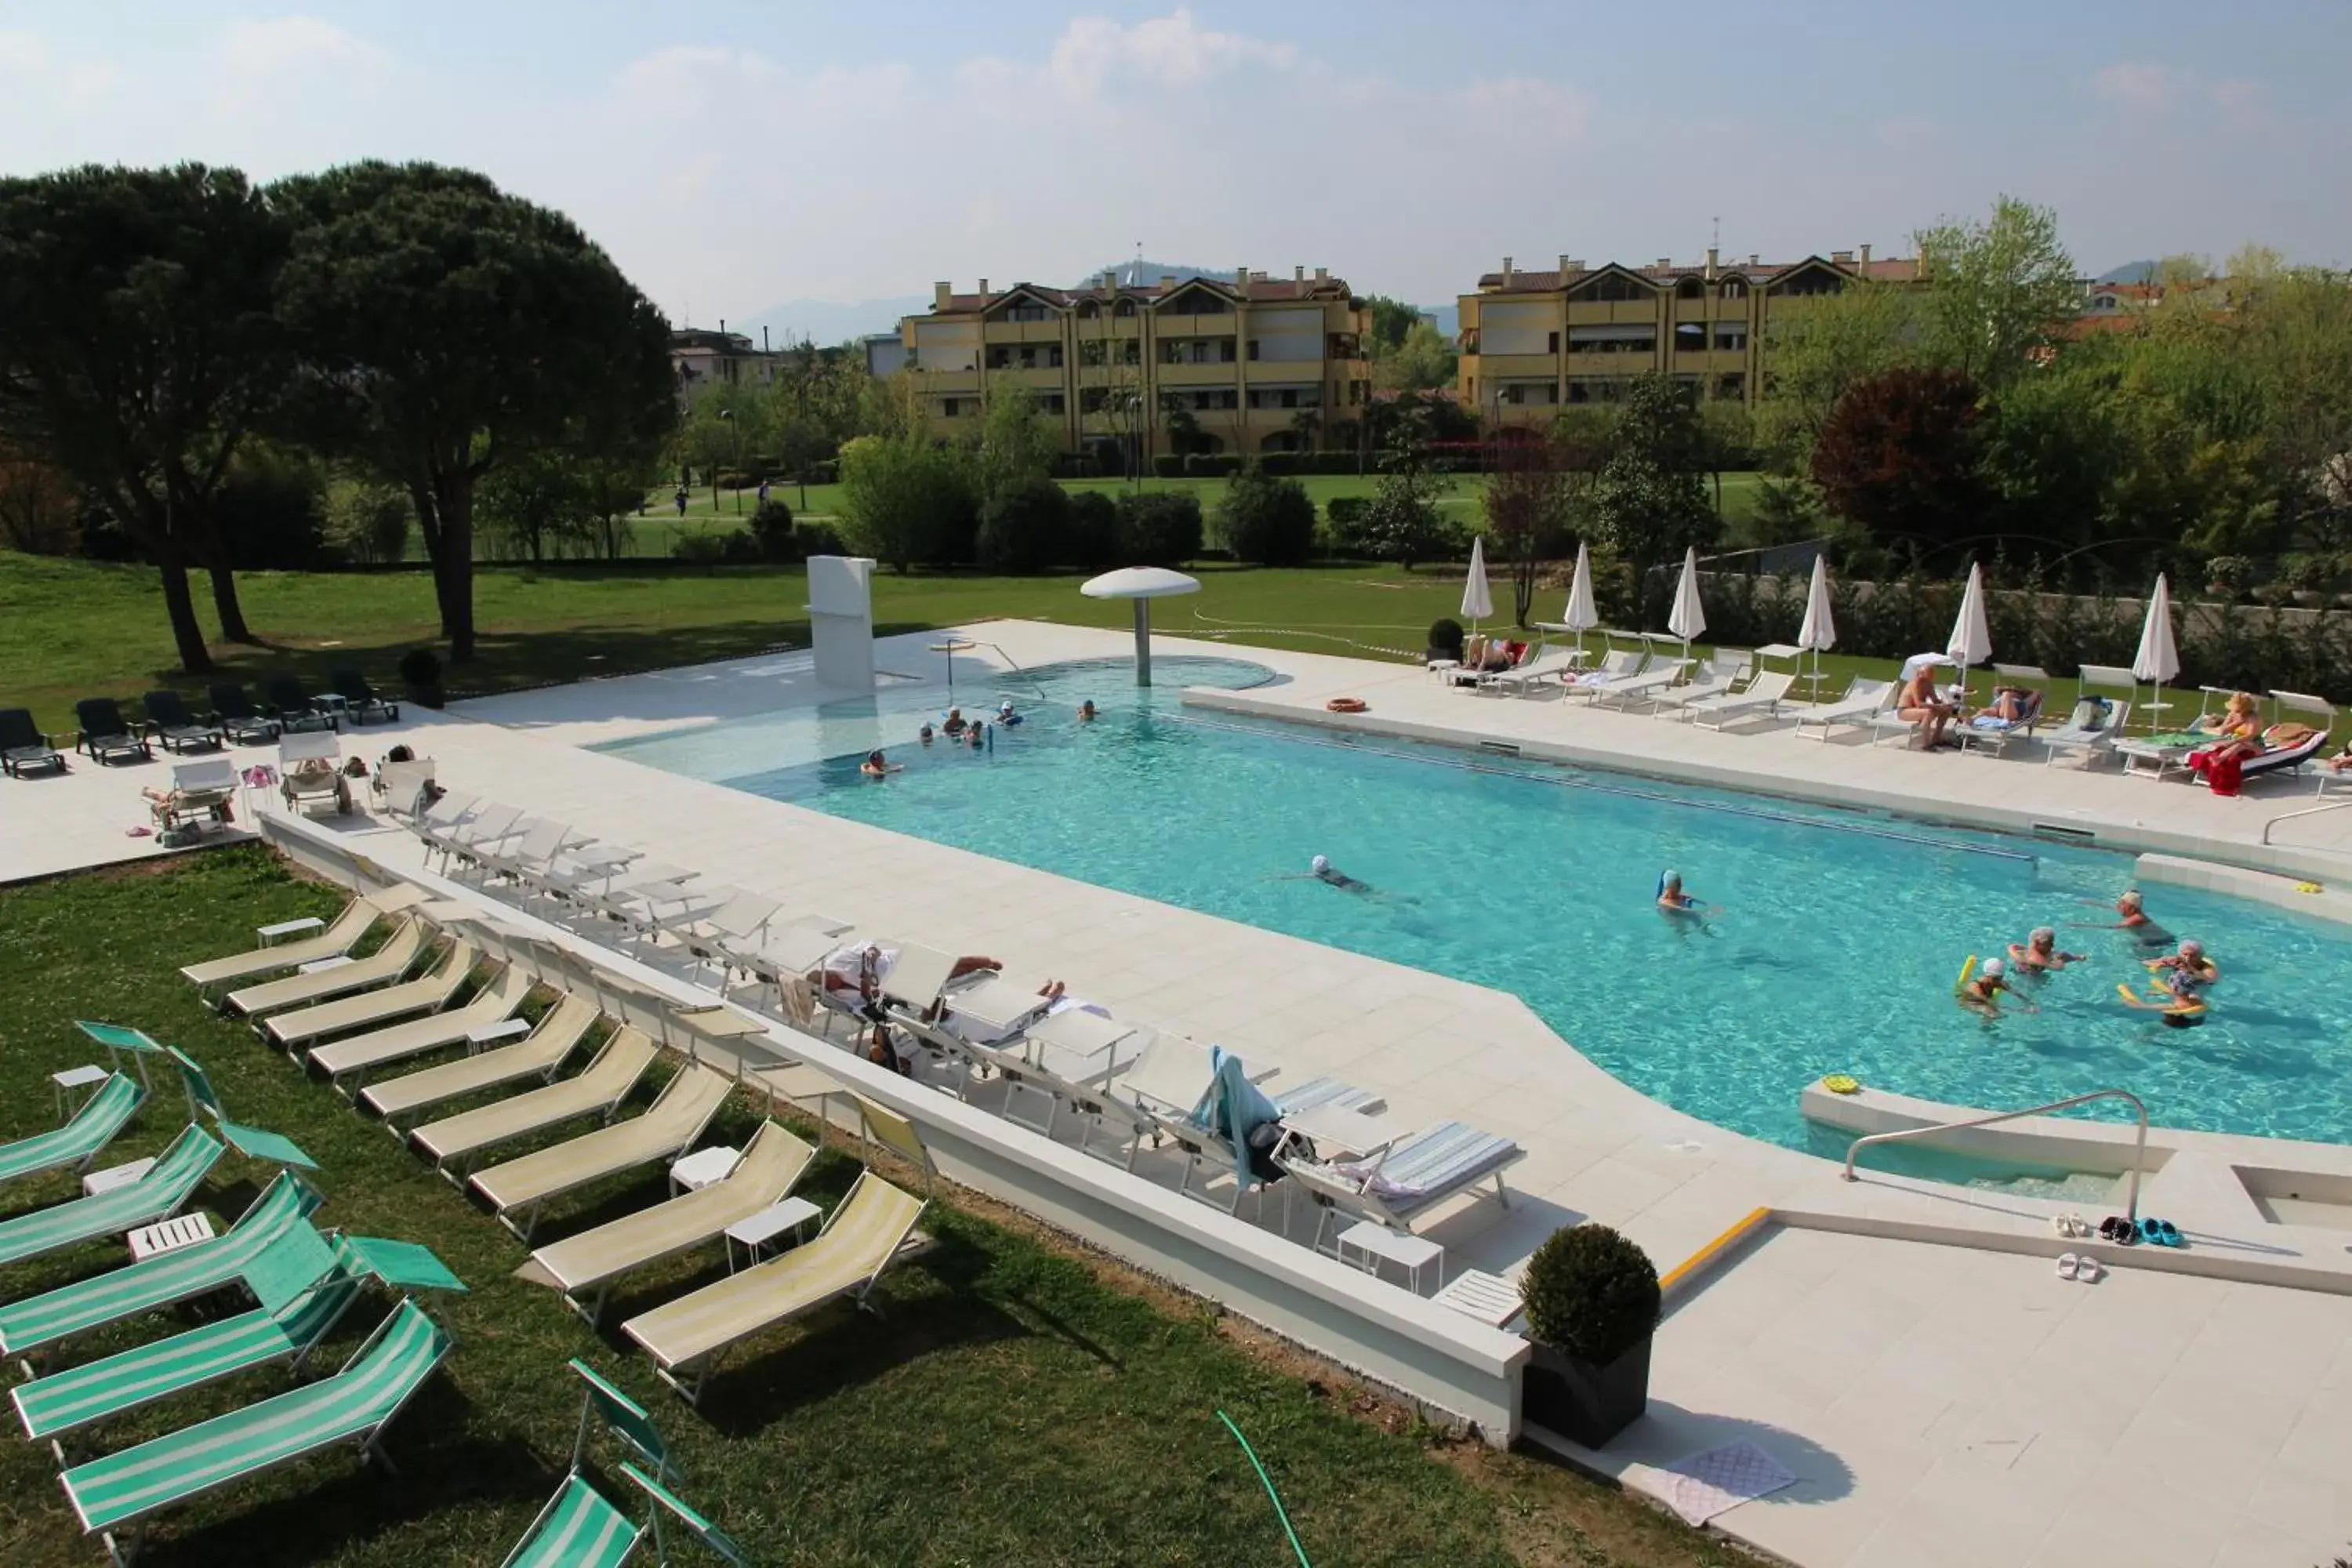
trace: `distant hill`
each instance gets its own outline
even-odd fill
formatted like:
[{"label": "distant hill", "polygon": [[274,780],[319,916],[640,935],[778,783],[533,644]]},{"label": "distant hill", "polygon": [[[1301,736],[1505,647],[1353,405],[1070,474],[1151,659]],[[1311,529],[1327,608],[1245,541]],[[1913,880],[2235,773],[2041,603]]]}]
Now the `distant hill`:
[{"label": "distant hill", "polygon": [[2101,284],[2145,284],[2154,281],[2159,264],[2154,260],[2142,260],[2126,263],[2097,277],[2093,281]]}]

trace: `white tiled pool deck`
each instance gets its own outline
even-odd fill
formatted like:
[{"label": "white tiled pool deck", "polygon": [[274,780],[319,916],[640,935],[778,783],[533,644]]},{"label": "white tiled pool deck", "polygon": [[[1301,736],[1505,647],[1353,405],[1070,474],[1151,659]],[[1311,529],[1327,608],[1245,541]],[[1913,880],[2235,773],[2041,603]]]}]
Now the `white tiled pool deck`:
[{"label": "white tiled pool deck", "polygon": [[[1523,1142],[1510,1207],[1463,1203],[1428,1227],[1454,1265],[1507,1269],[1556,1226],[1590,1217],[1619,1226],[1670,1267],[1761,1205],[1865,1235],[1776,1227],[1679,1308],[1659,1331],[1652,1416],[1589,1463],[1643,1485],[1646,1469],[1731,1436],[1750,1436],[1803,1478],[1798,1487],[1719,1515],[1716,1526],[1809,1567],[1885,1563],[2300,1563],[2323,1562],[2352,1539],[2352,1487],[2324,1485],[2352,1464],[2352,1296],[2156,1271],[2163,1261],[2281,1258],[2318,1275],[2352,1277],[2344,1233],[2272,1224],[2226,1177],[2231,1160],[2266,1161],[2259,1140],[2181,1140],[2143,1203],[2192,1232],[2192,1248],[2168,1259],[2108,1247],[2109,1277],[2088,1288],[2056,1279],[2047,1204],[1876,1175],[1849,1186],[1827,1163],[1723,1131],[1648,1100],[1591,1066],[1514,997],[669,774],[580,748],[609,740],[821,700],[807,656],[788,654],[486,700],[348,742],[372,760],[396,738],[437,759],[441,778],[861,929],[1003,959],[1015,975],[1057,975],[1117,1014],[1222,1042],[1291,1081],[1328,1071],[1381,1094],[1408,1121],[1459,1118]],[[2352,812],[2292,822],[2299,862],[2257,845],[2264,821],[2310,802],[2308,781],[2229,802],[2180,784],[2042,767],[2036,753],[1994,759],[1797,741],[1786,732],[1715,734],[1664,721],[1447,691],[1412,668],[1161,638],[1162,649],[1256,658],[1284,680],[1218,703],[1324,722],[1329,696],[1365,698],[1363,725],[1457,743],[1484,738],[1645,772],[1998,826],[2063,822],[2143,849],[2221,857],[2305,873],[2352,850]],[[0,881],[121,857],[158,765],[103,772],[84,762],[72,779],[5,790]],[[1123,634],[1001,621],[978,633],[1025,665],[1126,652]],[[881,668],[937,682],[935,633],[883,643]],[[408,836],[355,818],[365,851],[395,869],[416,863]],[[2352,1175],[2352,1151],[2299,1146],[2301,1159]],[[1945,1234],[2000,1251],[1890,1238]]]}]

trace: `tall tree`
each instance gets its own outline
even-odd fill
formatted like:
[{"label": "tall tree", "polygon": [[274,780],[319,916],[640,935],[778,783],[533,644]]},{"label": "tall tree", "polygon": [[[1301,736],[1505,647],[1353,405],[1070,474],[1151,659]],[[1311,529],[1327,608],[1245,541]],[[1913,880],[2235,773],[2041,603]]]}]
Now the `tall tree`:
[{"label": "tall tree", "polygon": [[1528,625],[1541,561],[1557,558],[1568,544],[1578,508],[1593,479],[1597,455],[1573,427],[1562,426],[1539,437],[1491,439],[1486,458],[1487,479],[1480,500],[1494,555],[1508,563],[1512,573],[1516,625]]},{"label": "tall tree", "polygon": [[1392,299],[1374,295],[1364,297],[1363,301],[1371,317],[1370,338],[1365,347],[1374,354],[1384,349],[1393,349],[1402,345],[1412,327],[1423,320],[1423,313],[1418,307]]},{"label": "tall tree", "polygon": [[2055,211],[2003,195],[1986,221],[1947,221],[1915,236],[1926,279],[1930,350],[1936,360],[1998,393],[2043,357],[2081,307],[2082,293],[2074,261],[2059,239]]},{"label": "tall tree", "polygon": [[1691,545],[1711,545],[1720,534],[1721,523],[1709,501],[1705,479],[1705,439],[1689,390],[1654,372],[1631,382],[1603,462],[1592,488],[1591,507],[1595,531],[1602,542],[1631,567],[1636,594],[1643,593],[1650,568],[1682,554]]},{"label": "tall tree", "polygon": [[1849,387],[1902,364],[1916,363],[1924,353],[1921,299],[1899,285],[1858,281],[1832,295],[1776,302],[1768,321],[1762,358],[1768,393],[1758,413],[1756,434],[1778,470],[1803,474],[1822,428]]},{"label": "tall tree", "polygon": [[788,345],[771,386],[778,455],[792,469],[799,484],[802,509],[806,510],[808,471],[813,464],[836,457],[841,444],[858,433],[860,405],[868,375],[847,353],[821,350],[806,339],[795,345]]},{"label": "tall tree", "polygon": [[1982,389],[1958,370],[1914,368],[1891,372],[1850,388],[1823,431],[1814,451],[1811,473],[1832,510],[1884,539],[1908,541],[1925,552],[1949,546],[1981,531],[1983,500],[1978,462],[1984,440]]},{"label": "tall tree", "polygon": [[1006,381],[992,388],[974,453],[974,478],[982,503],[1050,478],[1059,444],[1051,424],[1039,413],[1036,397],[1025,387]]},{"label": "tall tree", "polygon": [[241,174],[192,163],[158,171],[88,166],[34,178],[0,181],[0,435],[20,448],[41,453],[105,506],[159,569],[178,657],[191,673],[212,668],[186,578],[190,564],[209,566],[223,637],[250,642],[214,506],[241,446],[286,384],[282,339],[270,312],[272,279],[283,254],[284,228]]},{"label": "tall tree", "polygon": [[1372,370],[1377,384],[1396,390],[1438,390],[1454,384],[1458,356],[1455,351],[1431,321],[1416,319],[1399,343],[1374,351]]},{"label": "tall tree", "polygon": [[662,427],[676,417],[666,321],[606,257],[563,216],[506,194],[479,174],[426,164],[366,163],[283,182],[271,191],[298,226],[279,289],[280,308],[307,362],[303,384],[308,426],[317,439],[408,490],[433,567],[443,632],[457,662],[474,658],[474,487],[498,463],[563,442],[589,425]]}]

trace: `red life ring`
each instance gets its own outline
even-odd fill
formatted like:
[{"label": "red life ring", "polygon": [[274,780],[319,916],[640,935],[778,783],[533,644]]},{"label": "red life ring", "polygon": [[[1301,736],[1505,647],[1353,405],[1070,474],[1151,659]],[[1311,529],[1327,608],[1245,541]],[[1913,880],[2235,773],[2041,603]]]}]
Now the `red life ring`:
[{"label": "red life ring", "polygon": [[1334,713],[1353,714],[1368,711],[1367,703],[1360,698],[1343,697],[1331,699],[1326,704],[1327,710]]}]

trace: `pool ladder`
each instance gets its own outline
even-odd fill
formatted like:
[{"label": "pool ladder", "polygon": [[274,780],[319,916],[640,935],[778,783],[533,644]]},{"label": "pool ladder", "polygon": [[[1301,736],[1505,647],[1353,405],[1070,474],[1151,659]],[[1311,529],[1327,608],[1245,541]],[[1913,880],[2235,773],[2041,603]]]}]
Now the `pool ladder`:
[{"label": "pool ladder", "polygon": [[2138,1219],[2137,1208],[2148,1124],[2147,1107],[2137,1096],[2119,1089],[2105,1089],[2031,1108],[1942,1123],[1864,1135],[1853,1142],[1845,1158],[1843,1174],[1845,1182],[1856,1182],[1855,1159],[1864,1146],[1920,1137],[1937,1132],[1975,1128],[2062,1110],[2104,1099],[2120,1099],[2131,1104],[2137,1115],[2137,1129],[2127,1195],[2127,1216],[2136,1226]]}]

